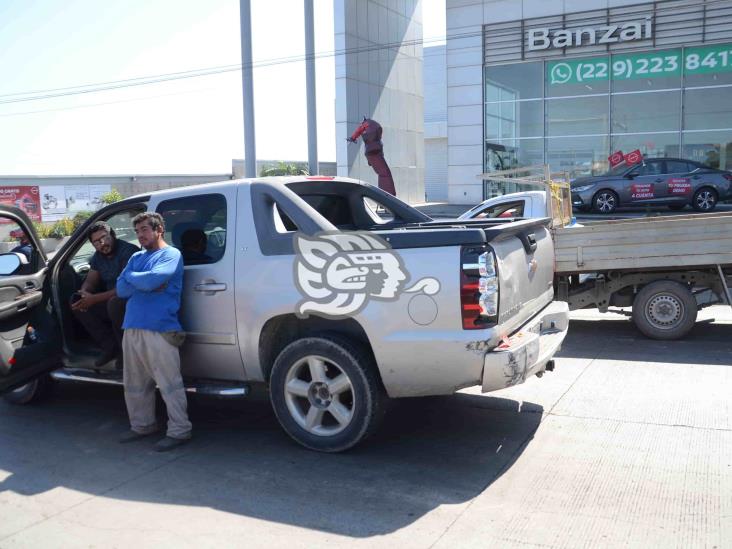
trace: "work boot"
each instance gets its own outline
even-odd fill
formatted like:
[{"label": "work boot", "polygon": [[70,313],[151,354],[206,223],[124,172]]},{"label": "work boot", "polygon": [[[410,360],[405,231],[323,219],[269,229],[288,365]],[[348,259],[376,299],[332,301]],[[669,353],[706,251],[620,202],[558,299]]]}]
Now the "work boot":
[{"label": "work boot", "polygon": [[167,436],[157,442],[154,446],[154,450],[158,452],[164,452],[169,451],[186,443],[190,441],[190,437],[188,438],[175,438]]},{"label": "work boot", "polygon": [[157,429],[150,432],[145,433],[141,433],[131,429],[122,434],[118,440],[121,443],[128,443],[136,441],[148,437],[157,433]]}]

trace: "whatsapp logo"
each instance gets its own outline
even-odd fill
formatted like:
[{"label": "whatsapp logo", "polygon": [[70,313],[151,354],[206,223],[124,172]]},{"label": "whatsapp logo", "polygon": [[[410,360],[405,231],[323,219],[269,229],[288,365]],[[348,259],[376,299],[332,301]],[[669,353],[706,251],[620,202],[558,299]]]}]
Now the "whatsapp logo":
[{"label": "whatsapp logo", "polygon": [[550,75],[550,84],[562,84],[566,83],[571,79],[572,75],[572,69],[567,63],[561,62],[556,64],[551,68]]}]

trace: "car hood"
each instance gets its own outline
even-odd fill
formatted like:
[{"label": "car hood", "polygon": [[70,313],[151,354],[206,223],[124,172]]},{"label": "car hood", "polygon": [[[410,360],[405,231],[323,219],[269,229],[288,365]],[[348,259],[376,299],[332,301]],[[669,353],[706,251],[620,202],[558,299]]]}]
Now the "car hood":
[{"label": "car hood", "polygon": [[601,182],[617,180],[617,177],[601,176],[588,176],[584,177],[581,177],[571,181],[570,183],[570,187],[573,188],[586,185],[601,183]]}]

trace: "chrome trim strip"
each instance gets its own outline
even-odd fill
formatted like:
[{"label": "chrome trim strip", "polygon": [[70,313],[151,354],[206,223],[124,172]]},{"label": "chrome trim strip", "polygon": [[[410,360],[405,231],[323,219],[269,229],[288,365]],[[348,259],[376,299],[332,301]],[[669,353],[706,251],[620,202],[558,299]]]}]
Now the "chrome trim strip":
[{"label": "chrome trim strip", "polygon": [[[221,397],[243,397],[248,395],[250,391],[250,387],[243,383],[236,382],[231,384],[203,383],[195,383],[185,387],[186,392],[201,395]],[[54,380],[103,384],[121,386],[123,385],[122,379],[102,374],[95,375],[91,373],[86,375],[61,369],[51,372],[51,376]]]}]

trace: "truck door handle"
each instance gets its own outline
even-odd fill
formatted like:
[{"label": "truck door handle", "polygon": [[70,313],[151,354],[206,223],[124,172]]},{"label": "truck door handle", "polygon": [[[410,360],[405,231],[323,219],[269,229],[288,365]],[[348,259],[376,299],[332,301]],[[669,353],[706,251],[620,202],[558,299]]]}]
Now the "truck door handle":
[{"label": "truck door handle", "polygon": [[207,295],[213,295],[217,292],[225,291],[227,289],[227,285],[224,283],[218,283],[214,281],[207,280],[194,286],[194,290],[196,291],[205,293]]},{"label": "truck door handle", "polygon": [[700,179],[700,176],[699,175],[695,175],[694,174],[693,179],[698,179],[696,180]]}]

